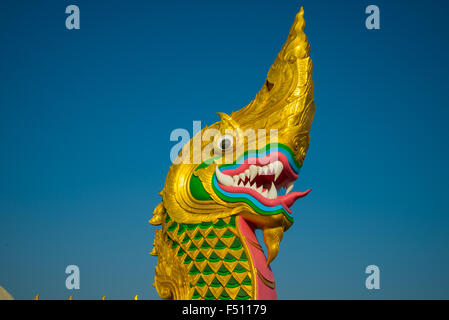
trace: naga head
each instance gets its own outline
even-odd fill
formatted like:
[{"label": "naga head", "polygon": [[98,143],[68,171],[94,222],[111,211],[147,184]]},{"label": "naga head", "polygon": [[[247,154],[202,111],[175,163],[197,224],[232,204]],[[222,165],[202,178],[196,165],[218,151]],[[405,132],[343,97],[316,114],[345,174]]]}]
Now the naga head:
[{"label": "naga head", "polygon": [[287,40],[270,69],[265,82],[260,91],[249,105],[229,115],[219,112],[221,120],[199,131],[183,148],[169,170],[162,194],[163,202],[156,209],[151,223],[159,224],[162,211],[167,210],[173,219],[179,223],[198,223],[206,221],[212,221],[232,215],[239,215],[256,228],[263,229],[264,240],[268,250],[267,264],[271,262],[277,254],[283,234],[293,223],[293,216],[290,208],[297,199],[306,195],[310,190],[303,192],[293,192],[292,189],[304,161],[309,144],[309,136],[315,109],[313,94],[312,61],[309,56],[310,46],[304,31],[304,12],[302,8],[295,19]]}]

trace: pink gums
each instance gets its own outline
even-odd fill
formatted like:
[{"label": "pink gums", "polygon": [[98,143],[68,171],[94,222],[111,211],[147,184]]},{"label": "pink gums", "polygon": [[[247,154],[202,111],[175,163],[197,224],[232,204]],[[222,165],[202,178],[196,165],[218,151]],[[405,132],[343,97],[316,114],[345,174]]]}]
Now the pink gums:
[{"label": "pink gums", "polygon": [[272,163],[276,161],[281,161],[285,170],[287,170],[287,174],[295,180],[298,178],[298,174],[296,174],[290,166],[288,160],[284,154],[275,152],[269,154],[262,158],[249,158],[245,159],[241,165],[237,169],[226,170],[226,168],[223,168],[222,172],[228,175],[232,176],[237,175],[243,172],[248,169],[249,169],[250,165],[263,166]]},{"label": "pink gums", "polygon": [[[238,168],[230,170],[223,169],[222,173],[231,176],[237,175],[247,170],[252,165],[263,166],[276,161],[281,161],[283,165],[283,170],[276,184],[282,184],[282,181],[294,181],[298,178],[298,174],[296,174],[290,166],[288,160],[284,154],[276,152],[274,152],[262,158],[251,158],[245,159],[243,163]],[[288,194],[280,196],[274,199],[270,199],[266,198],[256,191],[252,189],[244,187],[229,186],[225,186],[219,183],[220,186],[224,191],[232,193],[245,193],[250,195],[266,206],[273,207],[281,204],[290,215],[292,212],[290,208],[296,200],[305,196],[312,190],[310,189],[304,192],[292,192]]]}]

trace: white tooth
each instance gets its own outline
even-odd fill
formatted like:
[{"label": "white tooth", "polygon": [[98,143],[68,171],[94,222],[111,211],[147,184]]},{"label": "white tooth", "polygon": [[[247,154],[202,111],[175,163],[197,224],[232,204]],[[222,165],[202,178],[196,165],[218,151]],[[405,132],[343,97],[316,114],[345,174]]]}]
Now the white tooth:
[{"label": "white tooth", "polygon": [[233,176],[234,185],[237,186],[239,181],[240,180],[238,175],[234,175],[236,176]]},{"label": "white tooth", "polygon": [[247,182],[245,185],[246,188],[250,188],[251,184],[250,186],[250,182]]},{"label": "white tooth", "polygon": [[263,167],[257,167],[258,171],[258,175],[263,175]]},{"label": "white tooth", "polygon": [[256,191],[260,193],[261,194],[262,194],[263,186],[262,185],[260,186],[257,188],[256,187]]},{"label": "white tooth", "polygon": [[251,165],[249,169],[250,173],[250,181],[252,181],[256,176],[258,172],[258,170],[256,166],[255,165]]},{"label": "white tooth", "polygon": [[240,175],[239,173],[240,180],[245,181],[246,178],[245,173],[241,173]]},{"label": "white tooth", "polygon": [[246,171],[245,169],[245,173],[244,171],[246,177],[248,177],[249,179],[250,175],[250,171],[248,168]]},{"label": "white tooth", "polygon": [[268,197],[269,199],[273,199],[277,198],[277,191],[275,186],[273,182],[272,183],[271,187],[268,193]]},{"label": "white tooth", "polygon": [[264,166],[262,171],[263,173],[261,174],[266,175],[268,174],[268,170],[269,170],[268,166]]},{"label": "white tooth", "polygon": [[279,176],[282,172],[283,170],[283,166],[282,162],[278,161],[276,161],[274,165],[275,176],[274,181],[276,181]]},{"label": "white tooth", "polygon": [[268,165],[269,171],[270,174],[274,174],[275,170],[274,169],[274,163],[271,163]]},{"label": "white tooth", "polygon": [[256,190],[257,185],[255,184],[257,183],[253,183],[250,187],[251,189]]},{"label": "white tooth", "polygon": [[244,187],[244,183],[241,181],[238,186],[239,187]]},{"label": "white tooth", "polygon": [[294,186],[294,182],[291,182],[287,185],[286,190],[286,194],[287,194],[292,190]]},{"label": "white tooth", "polygon": [[262,195],[263,196],[267,198],[268,198],[268,190],[266,190],[261,193]]},{"label": "white tooth", "polygon": [[216,168],[216,174],[218,182],[219,182],[225,186],[230,186],[232,185],[234,181],[232,177],[228,175],[222,173],[218,168],[218,165]]}]

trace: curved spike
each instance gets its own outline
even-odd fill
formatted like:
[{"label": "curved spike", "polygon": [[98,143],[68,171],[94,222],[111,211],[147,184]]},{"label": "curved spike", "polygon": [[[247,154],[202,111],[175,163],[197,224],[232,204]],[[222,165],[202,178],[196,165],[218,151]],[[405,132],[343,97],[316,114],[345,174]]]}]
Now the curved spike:
[{"label": "curved spike", "polygon": [[231,119],[230,116],[225,113],[221,112],[217,112],[217,116],[218,114],[221,120],[226,120],[224,121],[229,120]]},{"label": "curved spike", "polygon": [[138,300],[138,295],[134,295],[136,296],[132,299],[134,300]]},{"label": "curved spike", "polygon": [[73,300],[73,296],[71,296],[67,299],[69,300]]},{"label": "curved spike", "polygon": [[229,127],[230,126],[236,129],[239,127],[238,123],[236,123],[236,122],[232,117],[225,113],[219,112],[217,112],[217,116],[218,114],[221,120],[221,121],[225,127]]},{"label": "curved spike", "polygon": [[157,247],[153,247],[152,251],[149,253],[149,254],[153,256],[157,256],[158,254],[156,248]]},{"label": "curved spike", "polygon": [[161,225],[163,220],[161,216],[157,215],[154,215],[148,222],[153,225],[156,226]]},{"label": "curved spike", "polygon": [[156,207],[153,212],[153,216],[149,221],[150,224],[157,226],[157,225],[161,225],[163,221],[163,215],[165,211],[165,209],[163,205],[163,201],[156,206]]},{"label": "curved spike", "polygon": [[31,300],[39,300],[39,294],[38,294]]},{"label": "curved spike", "polygon": [[266,246],[268,250],[268,255],[266,263],[267,266],[274,260],[277,255],[279,251],[280,242],[282,241],[284,230],[285,229],[281,226],[282,227],[267,228],[263,229],[263,238]]},{"label": "curved spike", "polygon": [[101,299],[101,300],[105,300],[105,296],[104,295]]},{"label": "curved spike", "polygon": [[285,54],[284,59],[290,62],[292,58],[297,59],[303,59],[309,56],[310,50],[310,45],[304,32],[305,27],[304,12],[303,6],[300,10],[295,18],[294,22],[290,30],[287,42],[281,50],[281,54]]}]

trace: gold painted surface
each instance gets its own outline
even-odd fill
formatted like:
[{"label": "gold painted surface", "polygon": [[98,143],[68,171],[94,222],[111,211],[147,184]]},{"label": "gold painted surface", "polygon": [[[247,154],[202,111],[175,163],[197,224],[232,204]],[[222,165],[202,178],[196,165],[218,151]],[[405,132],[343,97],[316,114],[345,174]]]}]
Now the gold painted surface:
[{"label": "gold painted surface", "polygon": [[[255,279],[256,271],[252,264],[249,251],[244,244],[243,237],[239,231],[236,217],[229,217],[215,220],[215,224],[222,222],[225,226],[219,227],[213,224],[206,226],[199,224],[190,232],[172,220],[166,221],[168,215],[164,214],[164,221],[162,230],[156,230],[155,248],[159,257],[154,285],[162,298],[183,300],[190,299],[221,299],[225,298],[234,299],[254,299],[256,294],[255,287]],[[174,223],[178,225],[173,228]]]},{"label": "gold painted surface", "polygon": [[[167,175],[164,188],[161,192],[162,201],[156,208],[150,223],[154,225],[162,225],[162,230],[156,230],[154,245],[151,255],[159,256],[154,284],[160,296],[166,299],[191,299],[196,291],[201,298],[208,296],[218,297],[224,291],[210,286],[215,276],[221,284],[229,281],[228,276],[217,276],[218,268],[210,265],[214,275],[203,275],[203,279],[208,285],[201,287],[196,285],[200,276],[188,274],[192,265],[186,265],[176,254],[180,247],[188,253],[188,248],[177,235],[168,230],[168,224],[164,221],[167,212],[173,221],[179,224],[195,224],[205,222],[215,223],[219,219],[228,219],[232,216],[242,217],[264,230],[264,236],[269,252],[268,264],[277,253],[283,233],[292,225],[283,214],[269,215],[261,215],[244,202],[229,203],[216,196],[212,186],[212,178],[217,165],[234,161],[246,150],[259,149],[272,142],[278,142],[288,146],[293,152],[295,158],[301,166],[308,150],[311,129],[315,108],[313,94],[312,61],[309,55],[310,47],[304,31],[305,24],[303,7],[295,18],[287,40],[275,60],[260,91],[249,105],[229,115],[219,112],[220,121],[200,131],[185,145],[177,159],[176,163],[172,164]],[[217,155],[216,138],[213,138],[214,146],[207,155],[206,150],[211,141],[203,141],[203,133],[208,129],[214,129],[224,134],[232,130],[234,139],[232,157],[228,159],[225,155],[208,166],[197,170],[199,163],[205,160],[201,155],[206,152],[206,159]],[[247,275],[251,280],[250,289],[241,284],[235,288],[225,288],[226,294],[233,299],[242,294],[241,289],[247,293],[251,299],[255,298],[256,274],[248,253],[247,273],[243,275],[232,272],[231,276],[242,282]],[[192,231],[186,230],[191,245],[200,246],[197,251],[192,251],[192,260],[200,253],[207,257],[214,253],[223,259],[229,251],[225,252],[218,250],[200,249],[202,242],[207,240],[207,230],[200,231],[201,237],[197,241],[191,238],[195,236]],[[211,200],[196,200],[190,192],[190,180],[192,176],[198,177]],[[192,262],[199,270],[203,270],[206,264],[201,262]],[[223,229],[214,229],[219,239],[223,236]],[[256,135],[249,139],[246,134],[250,130],[255,130]],[[278,130],[277,138],[268,133],[273,129]],[[180,246],[175,250],[170,247],[176,241]],[[266,129],[267,134],[259,132],[258,129]],[[229,246],[229,241],[224,239],[225,246]],[[225,263],[226,267],[233,268],[231,264]],[[241,250],[247,250],[245,243]]]}]

